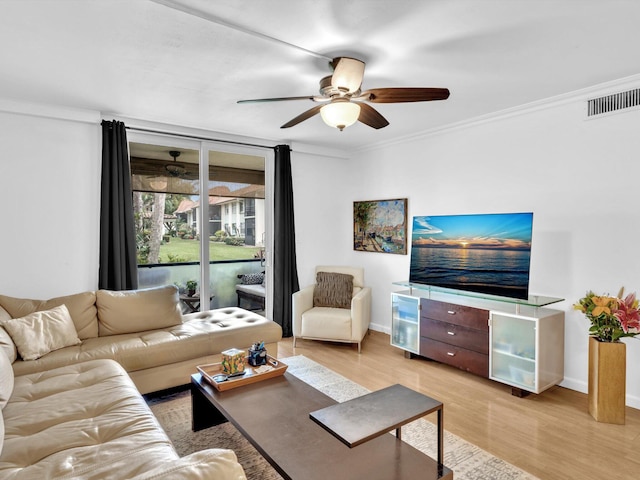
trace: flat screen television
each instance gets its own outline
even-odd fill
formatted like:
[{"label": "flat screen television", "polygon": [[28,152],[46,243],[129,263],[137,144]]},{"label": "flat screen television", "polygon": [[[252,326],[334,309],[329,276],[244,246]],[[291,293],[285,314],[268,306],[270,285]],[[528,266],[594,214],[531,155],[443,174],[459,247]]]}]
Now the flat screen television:
[{"label": "flat screen television", "polygon": [[409,281],[413,283],[520,299],[528,299],[533,213],[500,213],[495,214],[446,215],[432,216],[414,216],[412,225],[410,269]]}]

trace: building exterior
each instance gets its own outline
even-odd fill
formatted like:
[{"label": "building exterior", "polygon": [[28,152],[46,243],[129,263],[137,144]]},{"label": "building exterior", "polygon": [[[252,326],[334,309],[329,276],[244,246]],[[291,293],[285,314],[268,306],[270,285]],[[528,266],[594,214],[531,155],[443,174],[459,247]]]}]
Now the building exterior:
[{"label": "building exterior", "polygon": [[[264,186],[258,185],[249,185],[233,191],[226,187],[216,187],[210,190],[210,194],[208,198],[209,212],[209,223],[207,231],[208,235],[212,236],[221,231],[228,237],[244,238],[244,244],[250,246],[264,246],[265,226],[265,215]],[[200,202],[192,200],[183,200],[175,212],[179,220],[184,222],[191,226],[194,235],[200,235],[202,231],[199,216]]]}]

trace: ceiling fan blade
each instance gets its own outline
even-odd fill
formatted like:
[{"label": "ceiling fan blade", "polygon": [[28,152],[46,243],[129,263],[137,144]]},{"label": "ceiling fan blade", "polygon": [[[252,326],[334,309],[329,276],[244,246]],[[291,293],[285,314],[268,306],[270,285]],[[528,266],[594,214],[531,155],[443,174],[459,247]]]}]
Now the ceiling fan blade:
[{"label": "ceiling fan blade", "polygon": [[357,92],[360,88],[363,78],[365,66],[365,63],[356,59],[348,57],[337,57],[331,62],[334,72],[331,78],[331,86],[345,92],[352,93]]},{"label": "ceiling fan blade", "polygon": [[357,120],[375,129],[385,128],[389,123],[382,115],[369,105],[364,103],[358,102],[352,102],[357,103],[360,107],[360,114]]},{"label": "ceiling fan blade", "polygon": [[317,114],[324,105],[318,105],[304,112],[288,122],[281,126],[281,128],[289,128],[298,124],[308,119]]},{"label": "ceiling fan blade", "polygon": [[314,96],[299,96],[295,97],[280,97],[270,98],[254,99],[238,100],[237,102],[238,104],[245,103],[249,103],[272,102],[280,101],[299,100],[304,100],[319,101],[318,97]]},{"label": "ceiling fan blade", "polygon": [[364,92],[357,98],[375,103],[392,103],[417,102],[439,100],[444,100],[448,98],[450,94],[449,90],[445,88],[374,88]]}]

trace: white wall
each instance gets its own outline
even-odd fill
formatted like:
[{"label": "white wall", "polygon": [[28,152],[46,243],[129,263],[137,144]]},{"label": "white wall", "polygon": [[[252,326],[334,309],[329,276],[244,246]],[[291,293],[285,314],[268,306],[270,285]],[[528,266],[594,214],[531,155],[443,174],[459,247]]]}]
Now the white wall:
[{"label": "white wall", "polygon": [[[622,284],[632,291],[640,290],[640,256],[636,247],[640,229],[638,221],[638,181],[640,170],[639,109],[584,121],[584,94],[541,106],[354,154],[351,159],[337,152],[315,150],[293,144],[292,163],[299,275],[301,287],[312,283],[315,264],[347,264],[364,266],[366,282],[373,287],[373,329],[389,331],[391,282],[408,279],[409,256],[352,251],[352,201],[408,197],[409,215],[534,211],[531,292],[567,298],[556,307],[566,312],[565,361],[565,387],[587,391],[587,321],[570,306],[588,290],[615,293]],[[44,298],[97,288],[101,138],[98,112],[63,112],[45,116],[46,108],[34,108],[36,115],[15,113],[0,101],[0,200],[5,210],[0,246],[3,256],[0,294],[30,298]],[[640,380],[631,366],[640,364],[640,340],[627,338],[627,403],[640,409]]]},{"label": "white wall", "polygon": [[350,250],[353,246],[352,239],[353,224],[352,201],[350,195],[353,188],[354,179],[347,167],[349,160],[338,153],[332,152],[310,153],[294,143],[292,147],[291,162],[293,183],[296,237],[296,251],[300,288],[315,283],[315,265],[342,265],[350,263]]},{"label": "white wall", "polygon": [[[570,307],[590,289],[602,293],[616,294],[620,286],[640,292],[639,214],[640,142],[640,110],[636,109],[586,121],[584,105],[587,94],[583,93],[500,116],[353,155],[348,161],[293,157],[298,251],[301,285],[310,283],[315,263],[341,263],[365,266],[365,279],[373,289],[372,328],[388,332],[390,328],[390,292],[398,290],[391,282],[408,280],[410,256],[357,252],[352,249],[352,204],[354,200],[408,198],[409,235],[412,215],[534,211],[530,292],[568,299],[553,307],[565,311],[565,387],[587,392],[588,321]],[[624,339],[627,346],[627,403],[640,409],[640,379],[632,366],[640,364],[640,339]],[[610,93],[624,90],[617,88],[601,92]],[[600,92],[590,90],[589,98]]]},{"label": "white wall", "polygon": [[77,119],[70,118],[67,112],[59,112],[63,119],[12,113],[0,110],[0,142],[2,158],[0,162],[0,204],[4,208],[0,239],[0,251],[3,255],[0,279],[0,292],[6,295],[27,298],[43,299],[97,288],[98,269],[100,170],[101,139],[98,113],[78,112]]}]

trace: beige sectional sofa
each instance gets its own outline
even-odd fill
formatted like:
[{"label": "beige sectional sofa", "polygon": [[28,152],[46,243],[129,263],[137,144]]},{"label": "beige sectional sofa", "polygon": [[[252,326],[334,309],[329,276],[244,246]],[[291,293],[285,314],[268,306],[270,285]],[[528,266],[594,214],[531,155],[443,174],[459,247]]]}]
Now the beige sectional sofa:
[{"label": "beige sectional sofa", "polygon": [[[190,375],[196,372],[196,365],[219,362],[221,352],[233,347],[245,349],[257,341],[264,341],[270,355],[277,357],[277,343],[282,337],[282,329],[278,324],[260,315],[235,307],[231,307],[181,315],[178,291],[174,285],[140,290],[116,292],[103,290],[82,293],[41,301],[0,296],[0,326],[4,319],[25,317],[39,311],[46,311],[64,304],[68,309],[80,342],[50,352],[34,360],[17,359],[12,365],[17,375],[40,371],[86,360],[101,358],[114,359],[123,366],[142,394],[188,383]],[[4,342],[13,345],[12,338],[0,327],[0,344]]]},{"label": "beige sectional sofa", "polygon": [[246,480],[245,474],[233,451],[221,449],[209,449],[179,458],[172,445],[124,369],[113,360],[93,360],[30,374],[14,376],[8,356],[0,350],[0,478],[16,480],[65,479],[99,480],[114,479],[148,480],[153,479],[215,479]]},{"label": "beige sectional sofa", "polygon": [[202,478],[245,479],[233,451],[210,449],[179,459],[168,438],[147,406],[141,394],[188,383],[197,365],[219,361],[220,353],[230,347],[246,348],[256,341],[264,341],[270,354],[277,356],[277,343],[281,337],[281,326],[254,313],[233,307],[181,316],[177,288],[171,286],[144,290],[120,292],[103,291],[88,292],[42,301],[0,296],[0,478],[22,479],[59,478],[103,479],[110,478]]}]

